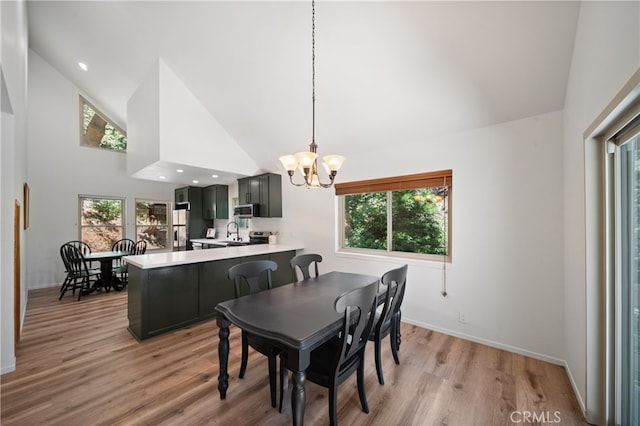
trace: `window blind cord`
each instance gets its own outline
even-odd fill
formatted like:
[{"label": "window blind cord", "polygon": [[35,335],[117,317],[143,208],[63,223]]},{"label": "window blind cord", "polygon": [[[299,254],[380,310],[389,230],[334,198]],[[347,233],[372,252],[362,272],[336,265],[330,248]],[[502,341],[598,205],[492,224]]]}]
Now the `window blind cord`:
[{"label": "window blind cord", "polygon": [[[441,293],[442,297],[447,297],[448,293],[447,292],[447,279],[446,256],[446,252],[447,248],[445,245],[443,248],[443,256],[442,254],[443,266],[442,273],[443,273]],[[446,201],[447,201],[446,197],[448,194],[448,189],[446,185],[446,176],[444,179],[445,197],[443,201],[442,209],[443,217],[443,236],[445,235],[446,231],[447,216],[446,211]]]}]

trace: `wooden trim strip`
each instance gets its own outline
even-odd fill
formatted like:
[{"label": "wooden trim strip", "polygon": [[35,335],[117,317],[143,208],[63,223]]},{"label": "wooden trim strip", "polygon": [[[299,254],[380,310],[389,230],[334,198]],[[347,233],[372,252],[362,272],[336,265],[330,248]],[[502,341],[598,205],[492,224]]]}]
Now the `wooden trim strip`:
[{"label": "wooden trim strip", "polygon": [[413,189],[442,186],[452,187],[452,169],[401,176],[340,183],[335,184],[336,195],[354,194],[359,193],[376,192]]}]

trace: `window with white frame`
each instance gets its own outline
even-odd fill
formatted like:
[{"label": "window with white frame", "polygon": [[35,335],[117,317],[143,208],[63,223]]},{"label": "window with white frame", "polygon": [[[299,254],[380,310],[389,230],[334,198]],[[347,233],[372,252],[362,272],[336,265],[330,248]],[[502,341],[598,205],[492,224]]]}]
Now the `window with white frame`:
[{"label": "window with white frame", "polygon": [[124,199],[120,198],[89,196],[79,196],[80,235],[80,239],[89,245],[93,251],[109,251],[114,243],[124,237]]},{"label": "window with white frame", "polygon": [[345,252],[379,254],[417,258],[428,260],[451,260],[451,210],[452,170],[440,171],[410,175],[336,184],[336,193],[339,197],[340,231],[340,251]]},{"label": "window with white frame", "polygon": [[143,240],[147,242],[147,250],[158,250],[168,248],[170,243],[169,236],[169,222],[170,202],[164,201],[136,200],[136,208],[135,212],[136,220],[136,241]]}]

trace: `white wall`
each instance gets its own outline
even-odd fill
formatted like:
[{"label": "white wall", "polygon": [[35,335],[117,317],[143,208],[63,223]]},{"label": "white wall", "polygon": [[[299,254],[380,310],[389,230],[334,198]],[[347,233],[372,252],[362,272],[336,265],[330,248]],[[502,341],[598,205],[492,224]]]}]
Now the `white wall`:
[{"label": "white wall", "polygon": [[130,178],[126,172],[126,155],[101,149],[80,146],[79,113],[79,89],[67,80],[34,52],[29,50],[29,141],[28,156],[29,178],[31,189],[31,218],[28,236],[28,258],[27,281],[30,289],[60,285],[64,277],[63,268],[59,253],[59,246],[69,240],[78,239],[78,194],[89,195],[126,197],[126,237],[135,236],[134,198],[173,201],[173,185]]},{"label": "white wall", "polygon": [[[5,2],[0,2],[1,56],[1,68],[6,90],[2,97],[2,109],[0,161],[0,194],[1,198],[0,219],[0,277],[1,297],[0,305],[1,331],[0,368],[1,374],[15,369],[14,327],[14,251],[14,237],[13,224],[15,199],[23,209],[23,185],[27,180],[26,144],[27,134],[27,53],[28,48],[26,3],[22,1]],[[25,232],[20,230],[21,264],[20,265],[21,286],[20,293],[21,315],[23,319],[27,300],[25,275],[26,265],[26,249]]]},{"label": "white wall", "polygon": [[[369,150],[362,162],[350,157],[338,175],[338,181],[345,181],[399,175],[453,168],[453,199],[452,264],[447,266],[448,298],[440,296],[443,276],[442,263],[409,261],[408,283],[403,308],[403,320],[558,363],[563,359],[563,312],[564,300],[563,273],[562,112],[555,112],[522,120],[424,141],[389,141],[389,145]],[[307,252],[317,252],[323,254],[322,271],[335,269],[380,275],[387,270],[398,266],[405,261],[383,258],[361,257],[335,254],[335,190],[310,190],[291,186],[285,173],[283,179],[284,219],[253,219],[252,227],[281,232],[280,241],[302,241]],[[458,323],[458,312],[466,314],[467,324]]]},{"label": "white wall", "polygon": [[564,279],[565,285],[564,322],[565,326],[564,357],[583,406],[587,399],[586,390],[586,299],[587,265],[585,259],[587,247],[585,204],[585,192],[594,193],[598,188],[585,187],[585,178],[592,182],[599,165],[590,163],[585,170],[585,149],[583,134],[638,68],[640,64],[640,10],[638,2],[582,2],[564,111],[564,202],[565,262]]}]

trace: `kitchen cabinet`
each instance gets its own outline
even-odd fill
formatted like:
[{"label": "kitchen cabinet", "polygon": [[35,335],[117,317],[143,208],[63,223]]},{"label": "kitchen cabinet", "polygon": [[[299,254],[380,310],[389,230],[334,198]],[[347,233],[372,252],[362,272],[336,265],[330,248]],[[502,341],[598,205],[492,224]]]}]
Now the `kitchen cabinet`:
[{"label": "kitchen cabinet", "polygon": [[281,175],[270,173],[238,179],[239,199],[239,204],[258,204],[259,208],[257,217],[282,217],[282,190]]},{"label": "kitchen cabinet", "polygon": [[220,302],[233,299],[235,295],[234,285],[229,279],[227,274],[229,269],[241,262],[241,258],[233,258],[199,264],[200,277],[199,286],[199,318],[204,319],[214,317],[216,313],[215,306]]},{"label": "kitchen cabinet", "polygon": [[183,265],[176,267],[161,268],[154,271],[154,290],[148,293],[148,326],[149,336],[159,334],[178,325],[187,324],[198,315],[198,288],[195,284],[198,276],[198,270],[196,265]]},{"label": "kitchen cabinet", "polygon": [[228,270],[231,266],[248,261],[266,259],[274,260],[279,266],[272,276],[273,287],[279,286],[292,282],[292,272],[288,261],[296,255],[296,249],[279,252],[227,258],[187,264],[144,269],[132,264],[128,265],[129,274],[128,285],[128,314],[129,324],[128,329],[135,338],[140,341],[216,317],[215,305],[235,297],[233,282],[227,276]]},{"label": "kitchen cabinet", "polygon": [[199,211],[202,209],[202,188],[198,187],[191,187],[175,188],[175,204],[190,202],[190,210],[194,210]]},{"label": "kitchen cabinet", "polygon": [[224,185],[212,185],[202,189],[202,214],[204,219],[229,219],[228,193],[228,186]]},{"label": "kitchen cabinet", "polygon": [[175,189],[175,203],[182,203],[189,202],[189,187],[182,187],[184,188],[179,188]]},{"label": "kitchen cabinet", "polygon": [[[207,227],[212,227],[211,222],[203,217],[203,193],[202,188],[189,186],[175,189],[175,203],[177,208],[179,204],[189,203],[188,209],[188,213],[186,216],[186,237],[187,241],[192,239],[203,238],[205,235]],[[187,249],[190,250],[192,245],[188,241],[187,245]]]}]

